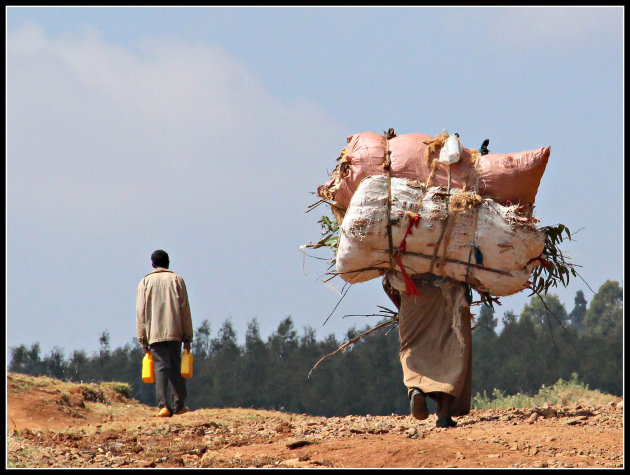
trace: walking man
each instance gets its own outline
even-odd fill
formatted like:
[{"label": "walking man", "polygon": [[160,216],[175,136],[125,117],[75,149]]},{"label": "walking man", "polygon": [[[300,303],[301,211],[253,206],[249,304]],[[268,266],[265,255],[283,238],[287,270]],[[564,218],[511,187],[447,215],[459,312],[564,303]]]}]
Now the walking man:
[{"label": "walking man", "polygon": [[412,276],[417,295],[408,295],[406,285],[400,272],[390,271],[383,278],[383,288],[399,310],[400,357],[404,383],[408,390],[411,414],[417,419],[426,419],[429,415],[425,399],[427,395],[437,402],[437,427],[453,427],[457,425],[451,417],[469,414],[471,401],[472,348],[470,302],[467,285],[448,278],[427,274]]},{"label": "walking man", "polygon": [[[185,404],[187,393],[185,380],[181,374],[181,348],[190,350],[193,333],[191,315],[186,287],[183,278],[169,270],[169,256],[164,250],[157,250],[150,255],[154,270],[142,279],[137,288],[136,318],[137,338],[144,351],[151,353],[154,363],[156,397],[159,410],[157,417],[169,417],[173,414],[180,414],[190,410]],[[172,402],[167,397],[169,381],[173,389]]]}]

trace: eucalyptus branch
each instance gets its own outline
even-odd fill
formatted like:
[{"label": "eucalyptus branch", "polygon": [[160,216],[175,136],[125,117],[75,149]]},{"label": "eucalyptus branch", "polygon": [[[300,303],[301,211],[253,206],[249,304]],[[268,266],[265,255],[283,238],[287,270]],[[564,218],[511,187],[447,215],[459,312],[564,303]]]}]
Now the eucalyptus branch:
[{"label": "eucalyptus branch", "polygon": [[[318,242],[314,244],[310,241],[302,246],[304,248],[317,249],[321,247],[328,247],[332,253],[332,257],[328,258],[318,258],[329,262],[329,270],[335,266],[335,262],[338,245],[339,235],[339,224],[333,219],[327,216],[322,216],[318,221],[321,227],[321,234],[322,236]],[[320,202],[310,206],[309,211],[317,206]]]},{"label": "eucalyptus branch", "polygon": [[532,260],[538,260],[541,264],[533,269],[530,284],[531,295],[538,294],[546,294],[550,287],[557,287],[560,282],[564,287],[568,286],[571,276],[578,277],[576,269],[577,265],[569,262],[570,259],[563,253],[559,246],[565,239],[572,240],[572,236],[569,228],[562,224],[554,226],[547,226],[540,229],[545,234],[545,242],[543,251],[540,255]]}]

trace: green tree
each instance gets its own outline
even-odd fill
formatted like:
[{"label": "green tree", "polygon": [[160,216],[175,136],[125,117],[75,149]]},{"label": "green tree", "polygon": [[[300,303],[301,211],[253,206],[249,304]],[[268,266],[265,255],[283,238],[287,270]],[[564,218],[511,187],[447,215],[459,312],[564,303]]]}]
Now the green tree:
[{"label": "green tree", "polygon": [[579,346],[579,366],[578,373],[590,388],[621,396],[623,392],[623,335],[621,326],[618,326],[612,333],[606,336],[596,332],[592,333],[587,331],[580,335]]},{"label": "green tree", "polygon": [[208,377],[212,378],[212,389],[210,393],[210,400],[215,407],[224,407],[237,406],[241,405],[240,374],[240,369],[241,349],[237,342],[236,333],[229,318],[223,324],[219,330],[217,337],[211,340],[211,354]]},{"label": "green tree", "polygon": [[268,403],[275,409],[283,409],[290,410],[298,405],[300,384],[307,377],[304,369],[299,367],[299,361],[296,357],[298,342],[297,334],[291,316],[287,316],[278,326],[277,330],[269,336],[267,344],[269,355],[269,374],[272,375],[265,384],[265,391]]},{"label": "green tree", "polygon": [[495,329],[497,325],[497,320],[494,316],[495,311],[493,307],[486,305],[482,305],[480,311],[479,315],[476,320],[477,320],[475,328],[473,332],[473,340],[478,339],[485,339],[489,338],[492,339],[496,336]]},{"label": "green tree", "polygon": [[[407,391],[403,383],[402,370],[399,360],[399,344],[398,333],[393,327],[386,327],[360,340],[359,345],[355,353],[357,366],[356,371],[364,377],[361,386],[355,387],[355,394],[364,393],[365,397],[363,405],[358,408],[361,414],[367,413],[375,415],[388,415],[400,407],[400,402],[408,407]],[[386,319],[376,323],[384,323]]]},{"label": "green tree", "polygon": [[212,404],[210,401],[214,401],[213,391],[214,377],[213,379],[212,356],[211,323],[205,318],[197,329],[196,329],[191,347],[191,352],[194,358],[193,371],[193,378],[186,380],[187,390],[187,405],[192,409],[203,407],[207,407]]},{"label": "green tree", "polygon": [[191,351],[196,359],[205,359],[209,357],[211,349],[210,339],[211,329],[210,322],[206,319],[204,319],[201,325],[196,329],[195,334],[192,345]]},{"label": "green tree", "polygon": [[587,308],[587,302],[585,298],[582,290],[577,290],[574,300],[574,309],[570,312],[569,317],[571,323],[570,326],[573,331],[578,334],[584,330],[584,318],[586,314]]},{"label": "green tree", "polygon": [[568,315],[564,306],[559,300],[557,296],[552,294],[547,294],[542,299],[537,296],[533,296],[528,303],[524,307],[520,317],[526,316],[532,319],[535,325],[537,330],[544,329],[548,331],[554,331],[558,329],[567,327]]},{"label": "green tree", "polygon": [[259,325],[257,319],[255,318],[248,323],[245,339],[245,347],[242,356],[242,368],[243,406],[257,408],[264,407],[265,403],[265,395],[263,391],[267,380],[269,379],[268,368],[269,363],[268,350],[260,335]]},{"label": "green tree", "polygon": [[300,358],[299,368],[307,373],[303,375],[302,382],[301,395],[299,403],[298,412],[305,413],[324,414],[326,407],[325,400],[326,394],[322,389],[333,377],[329,365],[320,366],[308,378],[308,373],[321,356],[321,344],[317,342],[315,330],[309,326],[305,326],[299,341],[298,357]]},{"label": "green tree", "polygon": [[108,331],[104,330],[101,334],[99,338],[100,348],[100,356],[101,358],[105,358],[109,357],[110,353],[110,335]]},{"label": "green tree", "polygon": [[[324,395],[324,405],[331,407],[335,414],[343,415],[356,414],[361,414],[366,405],[366,401],[370,396],[366,393],[372,377],[364,371],[370,366],[361,364],[363,346],[367,341],[364,339],[348,347],[345,351],[322,363],[322,365],[330,364],[334,372],[334,378],[330,385],[330,391]],[[368,330],[368,325],[361,331],[352,326],[346,333],[343,342],[347,342]]]},{"label": "green tree", "polygon": [[42,363],[40,355],[41,351],[39,343],[34,343],[29,349],[23,344],[17,347],[11,348],[11,361],[9,367],[9,371],[36,376],[42,374]]},{"label": "green tree", "polygon": [[289,316],[281,321],[276,331],[270,336],[269,341],[270,349],[274,357],[281,359],[286,359],[297,347],[298,342],[297,335],[292,318]]},{"label": "green tree", "polygon": [[68,363],[67,376],[70,381],[77,382],[87,381],[92,382],[91,376],[91,363],[85,351],[81,350],[74,350]]},{"label": "green tree", "polygon": [[[336,356],[321,362],[319,366],[313,370],[307,381],[315,394],[313,398],[315,402],[308,409],[302,412],[325,416],[336,415],[344,415],[348,414],[343,410],[344,402],[342,394],[352,382],[346,378],[347,367],[344,354],[337,354]],[[337,340],[334,334],[329,334],[324,340],[317,343],[317,347],[308,361],[307,370],[311,370],[317,361],[325,355],[329,355],[336,350],[342,343]]]},{"label": "green tree", "polygon": [[623,310],[623,292],[617,281],[607,280],[599,289],[593,298],[584,318],[585,327],[590,331],[605,336],[612,334],[622,324]]},{"label": "green tree", "polygon": [[62,348],[55,346],[48,355],[45,356],[42,362],[43,374],[50,377],[62,380],[65,380],[66,366],[64,352]]},{"label": "green tree", "polygon": [[584,325],[585,329],[580,336],[579,346],[580,350],[580,366],[579,373],[592,388],[620,395],[623,393],[623,292],[617,281],[607,280],[598,290],[591,301],[584,317]]},{"label": "green tree", "polygon": [[486,305],[482,305],[472,335],[472,346],[473,344],[472,357],[473,375],[472,386],[473,394],[479,392],[487,391],[491,392],[496,386],[497,382],[497,373],[496,368],[498,363],[496,346],[498,337],[495,331],[497,324],[497,320],[494,316],[495,310],[491,307]]},{"label": "green tree", "polygon": [[514,324],[518,319],[517,315],[516,315],[513,311],[509,310],[505,312],[503,317],[502,320],[503,325],[506,326]]},{"label": "green tree", "polygon": [[[538,352],[537,343],[539,335],[536,330],[536,324],[530,314],[523,312],[517,321],[508,321],[496,342],[495,349],[495,369],[496,387],[505,391],[509,394],[513,394],[517,392],[526,392],[540,385],[542,378],[540,367],[543,363]],[[473,365],[473,382],[475,377],[475,369]]]}]

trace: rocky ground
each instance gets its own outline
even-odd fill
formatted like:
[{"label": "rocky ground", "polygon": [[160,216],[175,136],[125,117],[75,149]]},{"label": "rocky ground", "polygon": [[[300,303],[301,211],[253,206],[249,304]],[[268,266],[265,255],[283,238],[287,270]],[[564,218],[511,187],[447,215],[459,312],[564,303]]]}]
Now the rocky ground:
[{"label": "rocky ground", "polygon": [[424,421],[418,421],[407,415],[334,417],[328,418],[273,411],[237,408],[196,410],[169,418],[155,418],[156,409],[127,398],[114,385],[74,384],[10,373],[7,377],[7,467],[93,468],[110,467],[207,467],[312,468],[319,467],[350,468],[378,467],[541,468],[623,468],[623,402],[619,400],[600,405],[544,406],[530,409],[474,410],[468,416],[457,418],[458,427],[446,429],[435,428],[435,414]]}]

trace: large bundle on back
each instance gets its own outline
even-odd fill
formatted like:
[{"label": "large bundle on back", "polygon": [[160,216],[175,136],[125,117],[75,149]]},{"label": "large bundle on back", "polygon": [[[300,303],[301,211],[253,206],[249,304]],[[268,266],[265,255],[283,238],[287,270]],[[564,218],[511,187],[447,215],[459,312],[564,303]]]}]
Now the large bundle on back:
[{"label": "large bundle on back", "polygon": [[348,146],[341,154],[328,182],[318,188],[318,194],[331,204],[332,211],[341,226],[336,257],[337,272],[345,281],[353,283],[366,281],[382,275],[387,269],[398,270],[405,275],[431,273],[468,283],[479,292],[501,296],[510,295],[526,288],[532,270],[537,266],[545,244],[545,235],[534,226],[533,205],[538,187],[550,153],[549,147],[512,154],[485,154],[459,146],[457,162],[445,157],[446,146],[460,139],[445,133],[434,138],[423,134],[396,135],[390,130],[390,135],[381,135],[371,132],[359,133],[348,138]]}]

